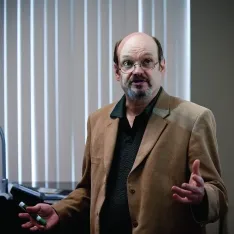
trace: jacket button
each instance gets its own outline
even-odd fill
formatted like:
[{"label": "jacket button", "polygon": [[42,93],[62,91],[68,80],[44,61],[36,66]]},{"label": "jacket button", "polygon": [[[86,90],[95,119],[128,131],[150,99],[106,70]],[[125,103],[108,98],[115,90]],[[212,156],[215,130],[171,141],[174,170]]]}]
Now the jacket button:
[{"label": "jacket button", "polygon": [[133,221],[132,225],[134,225],[132,226],[136,228],[138,225],[138,223],[135,219],[135,221]]},{"label": "jacket button", "polygon": [[135,193],[135,190],[134,189],[130,189],[130,193],[133,194]]}]

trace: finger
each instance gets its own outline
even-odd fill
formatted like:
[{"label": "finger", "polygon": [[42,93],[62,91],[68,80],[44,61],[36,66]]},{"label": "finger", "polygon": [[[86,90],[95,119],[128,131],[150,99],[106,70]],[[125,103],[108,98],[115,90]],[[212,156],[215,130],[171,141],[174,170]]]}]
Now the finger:
[{"label": "finger", "polygon": [[182,197],[177,194],[173,194],[173,199],[178,202],[185,204],[197,204],[198,202],[198,200],[197,195],[195,195],[193,194],[187,197]]},{"label": "finger", "polygon": [[40,211],[41,207],[38,203],[37,205],[33,206],[29,206],[26,208],[27,212],[32,213],[38,213]]},{"label": "finger", "polygon": [[22,228],[24,228],[28,229],[33,227],[35,225],[30,221],[28,222],[27,222],[21,225]]},{"label": "finger", "polygon": [[188,190],[186,190],[176,186],[173,186],[172,189],[173,192],[177,194],[181,197],[186,197],[192,194],[192,192]]},{"label": "finger", "polygon": [[30,219],[30,215],[27,213],[20,213],[17,215],[21,218],[26,219]]},{"label": "finger", "polygon": [[182,183],[182,188],[186,190],[192,192],[190,193],[200,194],[201,193],[200,189],[201,188],[190,184],[184,183],[183,185]]},{"label": "finger", "polygon": [[196,182],[198,187],[204,187],[204,181],[202,177],[197,175],[193,175],[192,177],[195,182]]},{"label": "finger", "polygon": [[[45,227],[41,225],[35,224],[37,225],[35,225],[31,228],[29,229],[33,231],[44,231],[45,229]],[[32,230],[32,229],[33,229],[34,230]]]},{"label": "finger", "polygon": [[39,230],[40,229],[36,226],[32,226],[34,227],[30,228],[31,229],[29,230],[34,232]]},{"label": "finger", "polygon": [[182,197],[177,194],[173,194],[173,196],[172,196],[175,201],[185,204],[190,204],[193,202],[190,200],[186,197]]},{"label": "finger", "polygon": [[196,159],[193,163],[192,168],[192,173],[200,176],[200,160]]},{"label": "finger", "polygon": [[41,231],[45,229],[45,227],[41,225],[38,225],[38,224],[31,221],[30,221],[26,223],[21,225],[22,228],[29,229],[33,231],[41,230],[39,231]]}]

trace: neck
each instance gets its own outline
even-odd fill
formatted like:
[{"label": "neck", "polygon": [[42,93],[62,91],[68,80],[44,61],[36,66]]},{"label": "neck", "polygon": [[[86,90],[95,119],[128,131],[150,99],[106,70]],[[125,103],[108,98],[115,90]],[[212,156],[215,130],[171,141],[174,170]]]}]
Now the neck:
[{"label": "neck", "polygon": [[151,101],[154,97],[153,94],[151,97],[147,99],[137,100],[133,100],[129,98],[126,95],[126,114],[130,116],[134,116],[134,117],[142,113],[143,111],[146,107]]}]

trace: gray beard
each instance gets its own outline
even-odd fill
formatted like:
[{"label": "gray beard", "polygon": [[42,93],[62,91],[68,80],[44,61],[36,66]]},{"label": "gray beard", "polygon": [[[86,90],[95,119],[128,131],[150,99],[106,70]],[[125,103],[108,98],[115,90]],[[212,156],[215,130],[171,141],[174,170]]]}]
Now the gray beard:
[{"label": "gray beard", "polygon": [[153,89],[149,88],[145,91],[137,91],[137,92],[132,90],[131,88],[127,88],[126,92],[125,92],[128,97],[132,100],[134,101],[147,99],[152,96],[152,90]]}]

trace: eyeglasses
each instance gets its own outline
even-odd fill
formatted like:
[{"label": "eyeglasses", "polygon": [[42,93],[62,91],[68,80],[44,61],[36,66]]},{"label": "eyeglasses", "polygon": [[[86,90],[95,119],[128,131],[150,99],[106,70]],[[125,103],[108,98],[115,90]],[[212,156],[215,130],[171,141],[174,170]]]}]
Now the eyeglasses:
[{"label": "eyeglasses", "polygon": [[139,63],[134,63],[133,61],[129,60],[125,60],[121,65],[119,69],[121,70],[121,72],[128,74],[133,72],[136,67],[136,65],[139,65],[144,71],[149,70],[153,70],[155,67],[159,62],[155,62],[149,59],[146,59],[144,60]]}]

